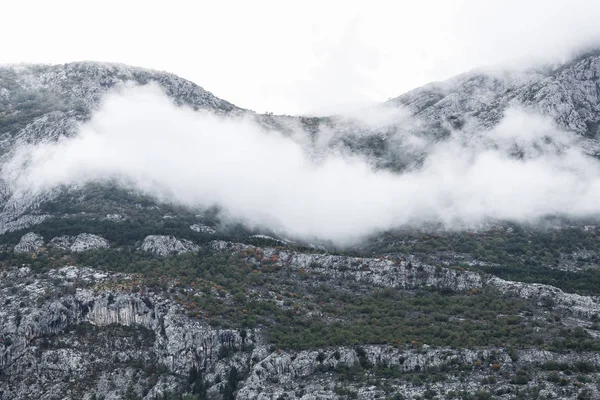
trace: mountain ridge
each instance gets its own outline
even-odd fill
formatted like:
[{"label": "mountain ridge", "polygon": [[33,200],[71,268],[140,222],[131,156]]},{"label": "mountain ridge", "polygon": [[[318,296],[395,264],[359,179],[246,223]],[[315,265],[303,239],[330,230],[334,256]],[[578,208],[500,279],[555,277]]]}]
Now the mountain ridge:
[{"label": "mountain ridge", "polygon": [[[592,52],[544,73],[537,71],[513,72],[501,76],[472,71],[442,82],[433,83],[413,90],[383,104],[380,109],[396,109],[405,114],[371,125],[363,123],[360,115],[353,117],[336,116],[315,118],[262,114],[243,109],[216,97],[198,85],[169,73],[112,63],[80,62],[56,65],[30,65],[0,68],[0,163],[8,158],[13,150],[24,144],[56,139],[77,134],[79,124],[88,120],[107,91],[129,83],[142,84],[154,82],[177,104],[223,116],[252,119],[265,129],[278,131],[293,137],[299,128],[311,143],[310,151],[320,158],[332,151],[360,155],[375,167],[394,171],[417,170],[428,158],[428,147],[416,148],[406,141],[406,134],[431,143],[444,141],[454,133],[482,138],[504,118],[507,109],[518,107],[548,117],[560,128],[570,133],[577,145],[588,155],[600,156],[600,143],[595,137],[600,125],[600,83],[596,78],[600,70],[600,54]],[[22,206],[10,200],[10,189],[6,182],[0,182],[0,197],[3,201],[0,220],[4,226],[23,227],[19,224],[9,225],[25,214],[31,205],[50,200],[42,197]],[[325,146],[317,144],[322,132],[330,132]]]}]

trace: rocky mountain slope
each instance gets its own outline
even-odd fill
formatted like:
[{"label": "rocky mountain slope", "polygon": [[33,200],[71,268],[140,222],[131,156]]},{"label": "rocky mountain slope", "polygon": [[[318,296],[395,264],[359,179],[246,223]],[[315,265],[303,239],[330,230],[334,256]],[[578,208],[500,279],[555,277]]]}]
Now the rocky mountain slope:
[{"label": "rocky mountain slope", "polygon": [[[0,342],[3,398],[177,398],[185,393],[202,398],[227,398],[235,392],[236,398],[421,398],[466,398],[520,397],[537,398],[595,398],[598,362],[597,325],[600,302],[598,298],[565,293],[548,285],[516,283],[475,272],[423,264],[416,258],[360,258],[291,251],[278,247],[263,247],[215,241],[207,243],[205,249],[219,255],[232,253],[236,259],[242,258],[248,274],[264,277],[245,283],[242,292],[226,281],[221,285],[198,279],[182,281],[167,274],[155,275],[145,268],[138,273],[118,273],[90,268],[57,265],[67,262],[68,252],[38,251],[36,258],[56,259],[57,267],[9,267],[2,270]],[[434,294],[435,322],[424,326],[430,335],[419,334],[419,314],[431,312],[418,306],[404,309],[401,324],[415,329],[391,331],[393,340],[386,343],[385,333],[374,326],[374,334],[385,335],[373,342],[357,336],[351,325],[341,329],[335,319],[352,319],[350,308],[339,314],[330,308],[345,296],[367,296],[383,289],[385,298],[424,299]],[[462,315],[460,298],[470,298],[476,302],[512,303],[521,309],[517,314],[503,314],[501,305],[487,316],[473,306]],[[328,345],[307,336],[318,326],[303,325],[314,319],[328,321],[343,337],[327,337]],[[445,334],[483,335],[490,329],[491,337],[478,339],[479,343],[460,345]],[[377,319],[378,306],[390,314],[389,303],[370,305],[371,318]],[[286,329],[297,330],[297,342],[285,343]],[[438,301],[449,301],[454,305],[447,310]],[[190,259],[174,259],[184,265]],[[518,337],[525,331],[530,338]]]},{"label": "rocky mountain slope", "polygon": [[474,126],[490,128],[499,122],[508,107],[514,105],[532,109],[550,117],[560,126],[567,130],[596,140],[599,117],[600,92],[599,73],[600,53],[592,52],[581,56],[567,63],[525,72],[470,72],[440,83],[433,83],[412,91],[389,101],[390,104],[406,106],[416,115],[431,125],[450,126],[461,129],[466,125],[469,129]]},{"label": "rocky mountain slope", "polygon": [[[0,399],[355,399],[517,399],[600,399],[600,258],[600,229],[589,221],[551,221],[543,228],[502,224],[465,231],[406,229],[381,233],[351,249],[338,249],[332,243],[291,240],[259,227],[248,227],[228,217],[226,210],[192,208],[158,201],[114,182],[96,182],[76,187],[61,187],[32,197],[14,197],[10,182],[0,181]],[[527,72],[501,74],[476,71],[420,88],[387,102],[381,107],[392,115],[373,124],[358,116],[318,118],[260,115],[239,108],[174,75],[120,65],[85,62],[53,66],[0,67],[0,168],[20,144],[52,141],[77,134],[78,123],[88,120],[106,92],[126,85],[156,82],[176,103],[229,118],[251,118],[264,127],[295,135],[299,126],[314,156],[331,151],[353,152],[369,159],[376,167],[397,170],[416,168],[428,154],[403,143],[406,133],[433,142],[445,140],[451,131],[483,138],[512,106],[547,115],[592,157],[598,155],[597,129],[600,118],[599,53],[591,52],[566,64]],[[325,144],[316,142],[324,131],[330,133]]]}]

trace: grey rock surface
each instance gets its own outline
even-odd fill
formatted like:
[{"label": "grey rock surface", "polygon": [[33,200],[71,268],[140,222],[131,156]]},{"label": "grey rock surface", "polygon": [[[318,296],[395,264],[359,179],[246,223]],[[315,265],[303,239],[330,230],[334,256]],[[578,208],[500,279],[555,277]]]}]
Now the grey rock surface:
[{"label": "grey rock surface", "polygon": [[[69,399],[98,397],[121,399],[133,394],[148,399],[158,399],[190,390],[188,384],[189,373],[194,368],[203,371],[208,396],[219,398],[232,368],[243,374],[236,393],[238,399],[276,399],[282,396],[292,399],[340,398],[350,395],[362,399],[400,395],[410,399],[434,391],[443,398],[457,392],[474,393],[480,390],[510,393],[540,387],[548,399],[574,399],[581,395],[598,396],[598,389],[594,383],[565,386],[549,377],[552,372],[537,369],[542,363],[600,365],[600,356],[597,352],[555,353],[538,349],[518,349],[514,351],[502,347],[479,349],[434,348],[425,344],[414,346],[369,345],[352,347],[333,347],[303,351],[282,351],[270,349],[261,329],[247,331],[242,338],[241,331],[214,327],[201,319],[188,317],[180,303],[163,292],[144,287],[135,275],[107,273],[88,268],[69,266],[37,274],[26,268],[1,271],[0,307],[0,391],[5,398],[34,398],[49,399],[57,396]],[[341,373],[366,366],[396,371],[386,386],[374,385],[367,380],[343,381]],[[446,379],[425,385],[407,377],[438,374],[443,371]],[[518,370],[528,370],[529,379],[525,386],[507,379]],[[569,378],[560,371],[559,378]]]},{"label": "grey rock surface", "polygon": [[33,232],[29,232],[23,236],[17,245],[15,246],[14,251],[16,253],[29,253],[34,252],[41,248],[45,244],[42,236]]},{"label": "grey rock surface", "polygon": [[141,246],[141,250],[149,252],[159,256],[166,256],[174,254],[180,254],[199,251],[199,246],[188,240],[175,238],[174,236],[156,235],[150,235],[145,238]]},{"label": "grey rock surface", "polygon": [[110,246],[107,240],[97,235],[87,233],[83,233],[76,236],[61,236],[53,238],[49,243],[50,246],[63,250],[66,250],[74,252],[81,252],[90,250],[105,249],[109,248]]}]

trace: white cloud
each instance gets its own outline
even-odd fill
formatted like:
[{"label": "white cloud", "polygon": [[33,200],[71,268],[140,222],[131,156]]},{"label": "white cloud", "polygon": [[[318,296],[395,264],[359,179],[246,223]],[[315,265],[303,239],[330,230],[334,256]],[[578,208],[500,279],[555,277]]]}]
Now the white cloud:
[{"label": "white cloud", "polygon": [[[332,154],[316,163],[308,156],[304,145],[277,132],[263,130],[251,120],[230,120],[177,107],[155,86],[144,86],[110,94],[89,122],[82,125],[78,135],[58,142],[22,147],[4,168],[3,173],[16,192],[47,190],[61,184],[76,184],[108,178],[117,179],[147,193],[190,205],[220,204],[235,216],[254,224],[261,224],[293,236],[327,238],[342,243],[380,230],[427,221],[450,224],[482,222],[487,217],[520,221],[530,221],[547,214],[562,213],[572,216],[597,215],[600,211],[600,168],[598,162],[582,154],[565,133],[561,132],[545,119],[514,110],[482,141],[464,138],[457,132],[447,141],[428,144],[430,153],[422,168],[400,174],[374,170],[365,160]],[[526,149],[535,147],[542,150],[528,152],[524,159],[514,159],[506,155],[515,144]],[[384,112],[382,122],[389,123],[388,115]],[[547,146],[548,139],[557,146]]]}]

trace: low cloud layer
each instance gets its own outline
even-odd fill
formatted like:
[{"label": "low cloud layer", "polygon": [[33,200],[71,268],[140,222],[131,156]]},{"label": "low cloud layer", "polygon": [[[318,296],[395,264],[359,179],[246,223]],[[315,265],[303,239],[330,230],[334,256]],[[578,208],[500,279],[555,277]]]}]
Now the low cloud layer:
[{"label": "low cloud layer", "polygon": [[[90,121],[82,125],[78,135],[58,142],[20,148],[4,168],[3,173],[15,193],[48,190],[60,185],[80,184],[105,179],[115,179],[149,194],[187,205],[208,206],[219,204],[235,216],[294,237],[330,239],[342,243],[382,230],[422,222],[438,222],[450,225],[480,223],[489,218],[525,222],[550,214],[564,214],[575,217],[594,216],[600,213],[600,166],[597,161],[581,153],[570,134],[562,132],[546,119],[517,110],[509,110],[504,119],[495,129],[481,136],[467,137],[455,132],[446,142],[422,144],[423,138],[412,137],[430,153],[421,168],[403,173],[374,170],[368,162],[358,157],[331,155],[315,163],[301,143],[274,131],[266,131],[249,119],[226,119],[177,107],[155,86],[143,86],[108,95]],[[369,114],[366,123],[375,124],[376,114]]]}]

